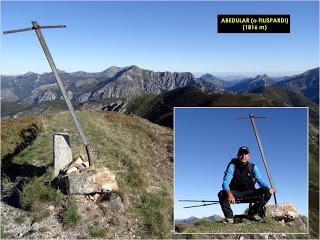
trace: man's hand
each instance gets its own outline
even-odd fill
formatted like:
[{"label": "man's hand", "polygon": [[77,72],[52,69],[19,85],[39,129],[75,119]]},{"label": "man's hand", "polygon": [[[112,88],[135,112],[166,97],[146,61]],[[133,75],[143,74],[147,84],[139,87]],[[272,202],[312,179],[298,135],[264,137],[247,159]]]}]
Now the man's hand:
[{"label": "man's hand", "polygon": [[227,196],[228,202],[233,204],[234,202],[235,204],[235,199],[231,191],[229,191],[231,190],[227,191]]},{"label": "man's hand", "polygon": [[271,195],[275,193],[275,189],[271,188],[269,188],[269,191]]}]

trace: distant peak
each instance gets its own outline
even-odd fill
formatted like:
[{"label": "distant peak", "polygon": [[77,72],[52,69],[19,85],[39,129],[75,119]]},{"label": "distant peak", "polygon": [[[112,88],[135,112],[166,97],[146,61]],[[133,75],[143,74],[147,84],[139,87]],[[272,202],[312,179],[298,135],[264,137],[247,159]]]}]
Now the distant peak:
[{"label": "distant peak", "polygon": [[136,65],[132,65],[128,67],[130,68],[128,69],[141,69]]},{"label": "distant peak", "polygon": [[187,219],[187,220],[198,219],[196,217],[192,216],[188,218]]},{"label": "distant peak", "polygon": [[122,67],[115,66],[111,66],[108,68],[106,69],[118,69]]},{"label": "distant peak", "polygon": [[29,76],[35,74],[37,74],[31,71],[26,72],[28,73],[23,74],[23,76]]},{"label": "distant peak", "polygon": [[112,71],[118,71],[116,70],[121,69],[121,67],[113,66],[111,66],[106,69],[101,72],[105,72]]},{"label": "distant peak", "polygon": [[200,77],[204,78],[208,78],[215,77],[211,74],[207,73],[204,74]]},{"label": "distant peak", "polygon": [[269,76],[268,75],[264,73],[265,74],[259,75],[258,75],[254,78],[257,79],[261,80],[265,80],[269,79]]}]

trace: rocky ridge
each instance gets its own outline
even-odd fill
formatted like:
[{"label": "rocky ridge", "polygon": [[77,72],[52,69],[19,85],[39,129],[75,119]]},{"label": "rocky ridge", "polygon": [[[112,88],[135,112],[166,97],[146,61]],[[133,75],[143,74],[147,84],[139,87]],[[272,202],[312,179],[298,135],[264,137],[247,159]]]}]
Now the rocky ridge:
[{"label": "rocky ridge", "polygon": [[[101,72],[96,73],[78,72],[68,73],[64,71],[59,71],[61,79],[65,82],[69,95],[75,103],[82,103],[91,100],[97,100],[105,98],[131,98],[144,93],[148,93],[159,94],[165,91],[172,90],[179,87],[194,86],[205,92],[211,92],[220,90],[215,84],[206,81],[200,78],[196,78],[192,73],[186,72],[156,72],[149,70],[142,69],[134,65],[127,67],[117,67],[113,66]],[[1,76],[2,80],[2,101],[9,102],[17,101],[17,100],[34,105],[61,98],[61,94],[56,84],[56,81],[52,73],[39,74],[30,72],[26,74],[15,76]]]},{"label": "rocky ridge", "polygon": [[194,77],[193,74],[187,72],[183,73],[159,72],[155,72],[148,70],[141,69],[136,66],[132,66],[121,72],[120,71],[113,81],[108,81],[101,87],[82,94],[74,99],[74,102],[78,103],[105,98],[131,98],[144,93],[148,93],[159,94],[165,91],[169,91],[179,87],[194,86],[205,92],[211,92],[219,89],[213,84]]}]

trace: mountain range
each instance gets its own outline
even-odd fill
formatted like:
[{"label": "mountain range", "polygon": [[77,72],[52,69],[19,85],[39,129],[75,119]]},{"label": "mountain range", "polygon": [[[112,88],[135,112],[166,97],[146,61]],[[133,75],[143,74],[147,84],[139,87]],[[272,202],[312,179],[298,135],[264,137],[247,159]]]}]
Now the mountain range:
[{"label": "mountain range", "polygon": [[252,78],[244,79],[232,86],[226,88],[226,90],[228,90],[234,92],[241,93],[249,91],[254,89],[271,86],[276,83],[276,82],[269,77],[265,74],[261,75],[258,75],[254,78]]},{"label": "mountain range", "polygon": [[301,74],[295,75],[291,77],[289,77],[283,81],[278,82],[274,85],[283,88],[287,88],[298,92],[302,92],[302,94],[313,101],[317,103],[319,103],[319,68],[315,68],[310,70],[309,70]]},{"label": "mountain range", "polygon": [[177,219],[175,220],[175,224],[188,224],[192,225],[199,221],[200,220],[205,220],[216,221],[220,221],[224,219],[224,218],[218,215],[213,215],[208,217],[198,218],[193,216],[186,219]]},{"label": "mountain range", "polygon": [[[242,93],[253,89],[275,85],[276,86],[289,89],[300,92],[307,97],[316,102],[319,98],[319,68],[311,69],[301,74],[288,77],[284,77],[283,81],[276,81],[267,76],[266,74],[258,75],[254,78],[245,78],[239,81],[230,82],[216,77],[210,74],[204,74],[199,79],[189,72],[155,72],[150,70],[142,69],[134,65],[127,67],[117,67],[113,66],[101,72],[95,73],[90,73],[81,71],[70,73],[63,71],[59,71],[61,77],[67,87],[69,96],[75,102],[85,102],[89,100],[98,100],[104,98],[131,98],[146,93],[158,94],[181,87],[194,86],[205,92],[212,92],[227,91],[231,92]],[[38,73],[29,72],[25,74],[14,76],[1,75],[1,101],[10,102],[21,101],[32,105],[61,98],[61,94],[55,79],[52,73],[36,74]]]},{"label": "mountain range", "polygon": [[241,94],[225,92],[215,93],[205,93],[194,87],[190,87],[178,88],[168,92],[157,95],[148,95],[146,94],[131,100],[126,107],[126,112],[129,114],[134,114],[144,118],[146,118],[152,122],[172,128],[173,126],[173,111],[174,107],[309,107],[310,121],[317,122],[319,105],[299,93],[288,89],[271,86],[255,89]]},{"label": "mountain range", "polygon": [[[205,92],[212,92],[219,91],[219,88],[212,83],[206,81],[200,78],[196,78],[192,73],[186,72],[158,72],[142,69],[136,66],[123,67],[123,68],[113,66],[101,72],[97,73],[78,72],[68,73],[60,70],[60,76],[65,83],[70,98],[77,103],[81,103],[92,100],[97,100],[105,98],[131,98],[146,92],[148,93],[159,94],[163,92],[172,90],[176,88],[188,86],[194,86]],[[25,103],[34,105],[57,99],[62,99],[62,95],[52,73],[37,74],[29,72],[25,74],[16,76],[1,76],[1,102],[14,102],[19,101]]]},{"label": "mountain range", "polygon": [[[279,97],[286,95],[285,103],[289,95],[296,101],[303,96],[316,103],[319,101],[319,68],[312,69],[300,74],[289,77],[283,77],[281,81],[277,81],[269,77],[265,74],[259,75],[253,78],[245,78],[241,80],[229,82],[218,78],[210,74],[205,74],[198,78],[189,72],[155,72],[150,70],[142,69],[134,65],[127,67],[119,67],[113,66],[101,72],[93,73],[85,72],[81,71],[69,73],[63,71],[59,71],[61,77],[65,83],[68,94],[75,106],[79,105],[92,106],[86,103],[100,101],[106,99],[131,99],[146,93],[155,95],[164,94],[173,90],[185,87],[193,87],[204,93],[212,94],[223,93],[258,95],[263,97],[273,95],[273,101],[275,97],[282,101]],[[25,73],[27,74],[12,76],[1,76],[1,103],[6,112],[1,114],[1,116],[7,115],[12,115],[20,111],[37,108],[34,112],[48,113],[54,109],[58,110],[60,105],[63,104],[63,98],[60,90],[52,73],[37,74],[32,72]],[[51,107],[47,102],[58,103]],[[305,103],[305,99],[297,101],[302,101],[301,106]],[[279,89],[283,89],[280,96],[276,92],[282,91]],[[14,109],[20,110],[15,112]]]}]

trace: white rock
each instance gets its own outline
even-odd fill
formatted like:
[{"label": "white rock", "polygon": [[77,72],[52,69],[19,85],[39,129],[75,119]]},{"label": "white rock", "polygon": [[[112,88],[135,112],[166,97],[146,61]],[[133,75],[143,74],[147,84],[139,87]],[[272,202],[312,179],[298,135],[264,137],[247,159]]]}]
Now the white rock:
[{"label": "white rock", "polygon": [[53,211],[54,210],[54,206],[50,205],[48,208],[48,210]]},{"label": "white rock", "polygon": [[72,168],[67,169],[66,174],[73,173],[71,172],[76,172],[79,170],[75,167],[70,167]]},{"label": "white rock", "polygon": [[101,195],[97,193],[95,194],[94,195],[94,200],[96,201],[100,196]]},{"label": "white rock", "polygon": [[65,185],[68,194],[89,194],[103,192],[108,192],[118,190],[118,186],[115,179],[116,175],[107,168],[100,169],[87,171],[83,171],[79,173],[77,172],[73,172],[64,176],[61,180],[63,185]]},{"label": "white rock", "polygon": [[84,164],[83,165],[87,168],[89,167],[89,162],[87,161],[82,163]]},{"label": "white rock", "polygon": [[287,221],[296,219],[300,216],[299,215],[296,209],[296,208],[293,204],[287,203],[280,203],[282,204],[272,205],[267,205],[266,208],[266,216],[268,216],[276,219],[279,220],[285,219]]},{"label": "white rock", "polygon": [[80,166],[83,162],[83,157],[81,156],[79,156],[77,157],[64,167],[63,172],[67,173],[68,170],[74,168],[75,166],[78,170],[78,166]]}]

